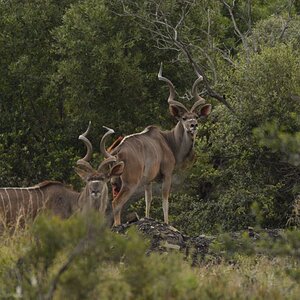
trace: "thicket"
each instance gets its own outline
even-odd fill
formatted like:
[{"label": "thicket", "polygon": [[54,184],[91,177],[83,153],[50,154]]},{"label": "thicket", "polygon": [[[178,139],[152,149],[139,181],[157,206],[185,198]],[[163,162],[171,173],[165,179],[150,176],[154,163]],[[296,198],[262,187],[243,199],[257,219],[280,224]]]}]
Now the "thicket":
[{"label": "thicket", "polygon": [[89,215],[88,219],[78,215],[63,221],[56,217],[46,216],[39,216],[34,223],[25,230],[19,230],[12,236],[0,236],[0,299],[7,299],[129,299],[245,299],[249,298],[262,299],[298,299],[300,278],[299,269],[299,231],[282,233],[278,241],[261,236],[260,242],[249,239],[246,235],[236,240],[226,234],[219,236],[210,247],[209,253],[204,256],[200,266],[191,268],[191,258],[178,253],[161,254],[148,252],[148,243],[133,229],[125,235],[114,233],[104,225],[98,215]]},{"label": "thicket", "polygon": [[[191,57],[206,77],[201,93],[213,106],[213,112],[200,128],[197,143],[198,159],[172,197],[170,208],[170,220],[177,226],[187,232],[213,231],[220,226],[224,229],[239,229],[259,223],[268,227],[281,227],[287,224],[299,225],[297,213],[299,204],[300,160],[299,155],[300,103],[299,5],[297,1],[243,1],[234,3],[223,1],[166,1],[158,7],[155,0],[145,2],[125,0],[121,1],[88,0],[12,1],[0,2],[0,186],[27,186],[46,179],[54,179],[78,185],[78,180],[73,170],[74,163],[85,151],[77,138],[85,129],[90,119],[93,125],[90,136],[95,148],[95,157],[100,160],[98,148],[104,125],[114,128],[118,135],[136,132],[151,124],[157,124],[168,130],[173,124],[167,108],[167,89],[155,78],[161,61],[164,63],[164,74],[174,82],[181,101],[188,105],[188,92],[196,76],[191,65]],[[157,200],[152,215],[157,217],[161,212],[161,202]],[[169,27],[154,19],[156,8]],[[176,27],[177,41],[172,30]],[[138,206],[145,207],[141,201]]]}]

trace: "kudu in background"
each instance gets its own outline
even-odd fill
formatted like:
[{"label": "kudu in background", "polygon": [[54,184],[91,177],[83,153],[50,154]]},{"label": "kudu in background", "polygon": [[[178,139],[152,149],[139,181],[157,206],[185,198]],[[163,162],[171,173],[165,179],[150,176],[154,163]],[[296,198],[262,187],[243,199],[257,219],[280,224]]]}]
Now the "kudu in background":
[{"label": "kudu in background", "polygon": [[113,157],[103,161],[99,166],[97,170],[92,167],[89,162],[92,156],[92,145],[86,137],[89,131],[91,122],[84,134],[79,136],[79,140],[83,141],[87,149],[87,153],[83,158],[78,160],[75,170],[85,183],[85,186],[80,193],[75,191],[59,182],[53,181],[46,181],[38,184],[32,187],[22,188],[17,188],[9,187],[0,189],[0,221],[3,227],[14,225],[15,226],[24,223],[26,219],[34,219],[40,211],[49,210],[54,214],[63,218],[67,218],[77,211],[87,212],[89,210],[93,209],[104,214],[108,203],[108,192],[107,183],[112,176],[121,175],[124,166],[123,162],[115,163],[117,159]]},{"label": "kudu in background", "polygon": [[[162,65],[158,74],[158,79],[167,83],[169,87],[169,96],[168,101],[170,112],[178,121],[177,125],[170,131],[163,131],[155,126],[150,126],[141,132],[127,136],[110,152],[103,149],[101,150],[107,158],[117,157],[118,161],[123,161],[125,165],[122,175],[118,178],[114,178],[112,182],[113,188],[116,192],[112,204],[114,212],[114,225],[120,225],[121,221],[120,215],[122,208],[139,186],[144,185],[145,189],[146,213],[146,217],[149,217],[150,207],[152,199],[152,182],[155,180],[162,180],[162,196],[163,204],[164,222],[168,224],[168,201],[171,185],[172,174],[175,168],[181,166],[188,161],[192,161],[194,157],[194,143],[199,117],[206,117],[211,111],[211,104],[205,104],[205,100],[198,95],[197,90],[197,86],[203,78],[199,75],[192,87],[192,93],[196,101],[190,110],[186,108],[183,104],[174,100],[175,96],[175,90],[174,86],[170,80],[162,76]],[[109,134],[113,132],[106,132]]]}]

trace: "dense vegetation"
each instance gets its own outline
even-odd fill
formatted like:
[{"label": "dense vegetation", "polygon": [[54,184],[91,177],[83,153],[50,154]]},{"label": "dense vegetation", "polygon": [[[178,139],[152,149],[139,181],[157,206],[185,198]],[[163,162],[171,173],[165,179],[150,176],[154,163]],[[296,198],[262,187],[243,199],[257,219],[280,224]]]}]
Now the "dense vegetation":
[{"label": "dense vegetation", "polygon": [[[214,106],[211,115],[201,123],[196,143],[197,159],[192,167],[178,172],[174,182],[170,206],[170,222],[188,235],[239,230],[252,226],[286,229],[279,240],[262,239],[255,243],[246,236],[234,241],[226,234],[219,235],[199,265],[191,268],[191,258],[176,254],[160,255],[153,253],[146,255],[148,243],[133,231],[124,236],[111,232],[97,215],[74,216],[64,221],[54,217],[42,216],[24,229],[0,235],[0,299],[285,299],[298,299],[300,276],[299,268],[300,178],[300,2],[293,0],[247,0],[243,1],[215,0],[148,0],[0,0],[0,186],[30,186],[46,179],[63,181],[80,188],[81,183],[72,167],[85,150],[77,138],[92,120],[92,129],[89,137],[93,143],[95,164],[101,160],[98,147],[104,125],[114,128],[117,136],[138,132],[151,123],[169,130],[174,124],[167,107],[168,89],[156,79],[160,63],[164,63],[164,75],[172,80],[178,93],[178,100],[189,106],[191,86],[198,72],[205,78],[198,92]],[[151,211],[152,216],[162,220],[161,201],[158,196]],[[143,215],[145,204],[141,198],[131,208]]]},{"label": "dense vegetation", "polygon": [[[160,62],[164,62],[164,74],[174,82],[181,100],[188,105],[190,88],[196,77],[193,66],[205,76],[202,94],[213,106],[213,112],[200,128],[197,143],[198,161],[183,177],[185,189],[175,187],[170,209],[172,223],[189,233],[214,230],[220,226],[224,229],[240,229],[257,223],[269,227],[295,226],[298,219],[291,214],[299,208],[300,156],[300,104],[300,22],[298,1],[284,0],[258,1],[172,1],[112,1],[98,0],[20,1],[0,1],[0,115],[0,186],[27,186],[46,179],[53,179],[71,183],[79,188],[79,182],[73,170],[74,163],[84,150],[77,138],[85,129],[90,119],[93,125],[90,137],[95,147],[95,158],[100,160],[97,146],[105,125],[114,128],[118,135],[136,132],[150,124],[158,124],[168,130],[173,124],[166,103],[168,90],[156,77]],[[154,216],[161,214],[161,204],[158,200]]]},{"label": "dense vegetation", "polygon": [[126,300],[137,299],[244,299],[298,299],[300,290],[299,254],[300,240],[298,231],[286,232],[279,240],[275,241],[264,238],[255,243],[245,236],[233,241],[228,235],[222,235],[211,245],[209,253],[203,257],[199,265],[190,268],[191,256],[186,257],[182,254],[171,253],[162,255],[157,253],[145,255],[148,245],[135,231],[131,231],[125,236],[111,232],[101,221],[98,215],[89,215],[88,220],[77,215],[65,221],[55,218],[39,217],[33,226],[24,231],[19,231],[13,236],[0,236],[0,299],[122,299]]}]

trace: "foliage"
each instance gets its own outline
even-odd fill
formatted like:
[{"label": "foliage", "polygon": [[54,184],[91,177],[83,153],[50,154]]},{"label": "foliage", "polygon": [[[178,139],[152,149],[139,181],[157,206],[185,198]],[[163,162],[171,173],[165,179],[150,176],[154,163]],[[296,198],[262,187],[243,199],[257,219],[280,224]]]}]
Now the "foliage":
[{"label": "foliage", "polygon": [[[159,39],[156,31],[163,24],[153,21],[157,7],[164,15],[166,23],[176,27],[177,35],[204,72],[208,84],[201,92],[214,107],[210,117],[200,128],[196,147],[198,158],[187,178],[179,173],[182,180],[171,199],[170,218],[175,225],[190,233],[215,230],[220,226],[225,229],[239,229],[259,223],[263,226],[281,227],[294,217],[293,226],[298,223],[294,213],[299,193],[299,25],[299,4],[294,1],[233,1],[206,1],[135,1],[77,0],[23,1],[0,1],[0,115],[0,186],[28,186],[43,180],[59,180],[74,184],[79,188],[80,183],[73,170],[74,164],[86,149],[76,139],[85,129],[90,119],[93,125],[90,136],[93,145],[98,145],[104,125],[115,128],[118,136],[137,132],[149,124],[159,124],[166,129],[171,128],[171,118],[167,111],[167,88],[156,80],[156,76],[160,61],[164,62],[164,74],[174,82],[180,101],[188,102],[190,86],[195,77],[186,54],[177,47],[174,31],[165,26]],[[207,87],[214,89],[230,103],[232,111],[208,96]],[[161,219],[161,200],[155,202],[151,215]],[[146,26],[141,24],[140,16],[147,20]],[[102,157],[96,152],[93,157],[98,161]],[[139,202],[140,210],[144,211],[144,202]],[[129,15],[124,14],[124,7],[129,11]]]},{"label": "foliage", "polygon": [[[3,258],[1,264],[1,296],[10,297],[14,295],[26,298],[32,298],[51,299],[55,293],[60,300],[66,297],[72,299],[98,298],[105,299],[149,299],[182,298],[184,294],[190,300],[197,289],[197,282],[196,275],[179,257],[172,255],[164,257],[154,254],[149,257],[145,255],[146,249],[146,244],[135,232],[131,232],[126,236],[120,236],[106,228],[97,215],[90,215],[88,219],[80,216],[75,216],[66,221],[53,217],[39,217],[31,229],[29,234],[20,232],[21,238],[10,241],[7,246],[18,245],[16,253],[7,253],[2,249]],[[21,234],[27,234],[27,239],[22,238]]]},{"label": "foliage", "polygon": [[[236,115],[232,114],[217,106],[208,124],[208,132],[203,128],[198,145],[198,159],[193,169],[193,173],[190,179],[194,187],[194,194],[197,200],[191,201],[181,196],[181,202],[187,201],[191,203],[190,208],[192,213],[197,202],[195,226],[202,230],[213,229],[220,224],[225,229],[240,229],[255,225],[258,221],[262,226],[272,227],[285,225],[292,208],[293,202],[298,190],[299,172],[297,157],[299,151],[297,135],[300,129],[298,100],[291,96],[299,93],[299,53],[288,45],[281,45],[275,48],[265,48],[258,54],[253,55],[250,62],[241,58],[237,67],[226,74],[226,84]],[[254,203],[258,205],[262,219],[258,220],[252,208]]]},{"label": "foliage", "polygon": [[[1,168],[1,186],[27,184],[49,178],[63,179],[71,175],[71,162],[69,158],[74,159],[75,152],[70,146],[69,150],[64,146],[70,142],[70,137],[63,135],[67,132],[60,126],[60,117],[56,99],[48,93],[48,86],[50,82],[50,77],[54,71],[52,47],[53,39],[50,31],[61,22],[61,18],[65,11],[73,1],[36,1],[0,1],[0,26],[1,30],[0,41],[0,52],[1,58],[0,69],[1,73],[0,86],[0,95],[1,99],[0,106],[1,117],[0,130],[0,138],[1,150],[0,154]],[[61,154],[66,160],[60,158]]]},{"label": "foliage", "polygon": [[280,43],[284,42],[291,43],[295,48],[299,47],[300,40],[298,30],[300,21],[299,16],[291,19],[287,16],[278,15],[280,16],[272,16],[266,19],[260,20],[254,29],[252,34],[249,38],[249,43],[253,51],[258,52],[260,51],[260,47],[274,47]]},{"label": "foliage", "polygon": [[98,215],[81,216],[77,215],[65,221],[49,216],[40,216],[33,225],[26,229],[17,231],[14,236],[5,235],[0,238],[0,298],[21,297],[31,299],[106,299],[214,299],[224,294],[226,299],[249,297],[259,299],[287,298],[296,300],[299,290],[299,231],[282,232],[280,239],[274,240],[261,235],[260,240],[252,241],[245,235],[233,238],[225,234],[220,235],[212,245],[201,266],[192,268],[180,254],[170,253],[163,255],[155,253],[147,253],[148,243],[133,230],[124,235],[114,233],[105,227]]}]

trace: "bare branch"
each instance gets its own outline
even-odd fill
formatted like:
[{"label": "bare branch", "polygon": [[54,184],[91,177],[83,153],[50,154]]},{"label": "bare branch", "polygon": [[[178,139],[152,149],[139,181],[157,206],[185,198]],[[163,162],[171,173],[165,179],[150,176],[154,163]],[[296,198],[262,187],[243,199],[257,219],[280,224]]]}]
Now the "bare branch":
[{"label": "bare branch", "polygon": [[87,249],[93,247],[96,241],[96,237],[99,233],[99,229],[101,231],[103,230],[105,225],[104,224],[99,228],[96,230],[94,226],[88,221],[88,225],[86,236],[85,236],[81,239],[57,272],[53,279],[50,283],[50,286],[46,295],[44,299],[49,300],[53,299],[54,294],[56,290],[60,277],[68,270],[75,259],[77,257]]},{"label": "bare branch", "polygon": [[289,25],[289,24],[292,19],[291,13],[294,2],[294,0],[290,0],[292,1],[289,1],[288,8],[288,17],[286,21],[283,25],[282,30],[279,37],[279,40],[282,40],[287,29],[288,29]]},{"label": "bare branch", "polygon": [[207,33],[207,37],[208,43],[211,47],[212,49],[211,36],[211,23],[210,14],[210,10],[209,8],[207,12],[208,18],[208,24]]},{"label": "bare branch", "polygon": [[230,49],[227,49],[225,50],[215,46],[214,49],[218,50],[221,54],[224,59],[225,60],[231,65],[234,67],[236,66],[236,64],[231,58],[230,53]]},{"label": "bare branch", "polygon": [[[156,4],[154,12],[148,11],[146,16],[137,12],[130,12],[125,4],[126,0],[121,0],[123,9],[123,13],[117,13],[119,16],[132,17],[139,25],[142,29],[148,31],[152,36],[152,38],[155,42],[158,49],[178,51],[178,58],[182,53],[192,67],[196,74],[200,74],[204,78],[203,82],[208,95],[214,98],[223,104],[232,111],[233,111],[230,105],[224,97],[215,91],[213,89],[208,79],[205,75],[204,68],[198,64],[192,54],[192,48],[199,50],[201,54],[207,61],[213,74],[214,82],[217,80],[217,72],[213,60],[208,53],[199,45],[202,41],[184,41],[180,35],[181,30],[186,29],[184,26],[187,15],[188,16],[196,2],[197,1],[184,1],[181,10],[178,21],[173,25],[169,19],[169,14],[163,11],[160,0],[159,2],[152,1]],[[208,24],[208,31],[207,35],[210,35],[210,24]],[[135,9],[139,8],[138,4],[134,2]],[[130,4],[134,4],[131,0],[126,2]],[[213,48],[212,42],[210,43],[211,50]],[[230,61],[228,57],[226,61]]]},{"label": "bare branch", "polygon": [[221,95],[214,91],[211,87],[207,79],[202,68],[196,62],[193,58],[191,53],[188,48],[184,45],[183,44],[179,46],[181,46],[183,51],[188,59],[189,62],[192,66],[196,74],[200,74],[203,78],[203,81],[205,86],[207,90],[207,94],[212,97],[216,99],[223,104],[229,109],[233,112],[234,112],[233,108],[231,106],[227,101],[224,96]]},{"label": "bare branch", "polygon": [[48,300],[53,299],[54,293],[57,287],[58,282],[63,273],[67,271],[74,260],[84,249],[87,241],[87,239],[86,237],[80,241],[71,253],[68,258],[58,271],[54,278],[50,284],[50,287],[47,294],[46,293],[45,299]]},{"label": "bare branch", "polygon": [[[238,26],[234,15],[233,10],[235,6],[235,0],[233,0],[232,5],[231,7],[225,0],[220,0],[224,5],[227,9],[230,15],[234,28],[234,30],[236,34],[241,40],[244,48],[246,52],[246,58],[248,62],[249,60],[249,47],[248,42],[246,37],[240,30]],[[250,5],[250,1],[248,1],[249,6]]]},{"label": "bare branch", "polygon": [[247,21],[248,25],[248,32],[250,33],[252,30],[252,0],[248,0],[247,3],[247,11],[248,23]]}]

